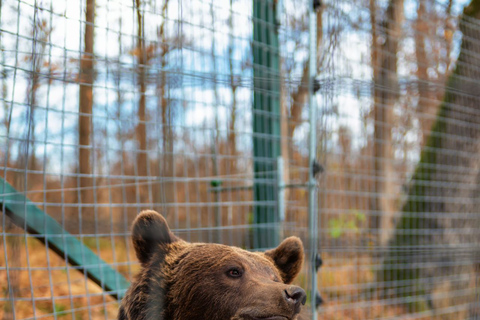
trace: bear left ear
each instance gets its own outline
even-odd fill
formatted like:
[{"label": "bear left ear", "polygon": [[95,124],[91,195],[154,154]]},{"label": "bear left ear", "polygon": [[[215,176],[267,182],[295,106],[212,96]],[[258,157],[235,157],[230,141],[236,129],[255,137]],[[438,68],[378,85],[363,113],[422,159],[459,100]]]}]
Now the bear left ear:
[{"label": "bear left ear", "polygon": [[146,264],[149,260],[155,251],[161,249],[163,245],[169,244],[180,240],[171,232],[165,219],[162,215],[152,210],[145,210],[138,215],[133,224],[132,233],[132,239],[137,257],[142,264]]},{"label": "bear left ear", "polygon": [[272,259],[277,267],[280,271],[284,283],[289,284],[293,281],[300,271],[303,263],[304,257],[304,251],[302,241],[297,237],[290,237],[286,239],[276,248],[265,252],[265,255]]}]

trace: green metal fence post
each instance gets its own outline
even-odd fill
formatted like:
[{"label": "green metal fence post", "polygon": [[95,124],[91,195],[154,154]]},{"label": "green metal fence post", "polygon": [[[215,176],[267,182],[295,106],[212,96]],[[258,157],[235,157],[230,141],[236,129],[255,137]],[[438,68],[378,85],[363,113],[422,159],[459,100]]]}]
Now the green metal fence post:
[{"label": "green metal fence post", "polygon": [[279,45],[275,3],[275,0],[253,0],[253,64],[254,86],[253,119],[254,187],[254,221],[256,225],[254,229],[254,247],[259,248],[266,248],[276,246],[279,240],[277,201],[278,194],[276,181],[277,177],[276,168],[277,157],[281,155],[280,130],[280,83],[279,60]]}]

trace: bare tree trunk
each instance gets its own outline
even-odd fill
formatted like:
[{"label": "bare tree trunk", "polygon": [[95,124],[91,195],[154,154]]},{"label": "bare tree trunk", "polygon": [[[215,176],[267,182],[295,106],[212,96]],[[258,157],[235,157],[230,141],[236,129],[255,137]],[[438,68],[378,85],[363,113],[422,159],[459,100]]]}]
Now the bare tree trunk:
[{"label": "bare tree trunk", "polygon": [[403,20],[403,0],[390,0],[383,24],[383,36],[385,40],[383,45],[378,44],[378,36],[375,0],[370,0],[372,31],[372,55],[373,73],[375,86],[374,93],[374,139],[373,148],[375,177],[374,190],[375,196],[372,206],[373,214],[370,226],[374,230],[379,230],[379,240],[382,245],[386,245],[394,226],[394,220],[397,209],[395,202],[396,188],[393,161],[392,139],[393,109],[398,97],[397,62],[398,45],[401,35],[401,24]]},{"label": "bare tree trunk", "polygon": [[[378,23],[377,16],[377,9],[376,0],[370,0],[369,3],[372,40],[371,51],[371,63],[373,72],[374,90],[374,103],[373,108],[375,127],[373,146],[373,165],[374,175],[378,174],[378,168],[376,155],[379,151],[377,136],[379,133],[377,128],[378,126],[377,122],[378,114],[377,110],[380,103],[380,98],[376,87],[380,78],[380,55],[381,51],[378,41],[379,36],[377,27]],[[371,217],[370,226],[371,229],[378,229],[380,224],[379,207],[379,202],[375,197],[372,202],[371,209],[375,214]],[[380,186],[378,185],[375,178],[374,185],[374,189],[375,195]]]},{"label": "bare tree trunk", "polygon": [[[296,129],[302,120],[301,118],[304,108],[308,101],[309,85],[309,62],[305,61],[303,65],[301,81],[296,91],[291,94],[291,105],[288,109],[286,98],[282,95],[280,108],[281,116],[281,133],[282,131],[281,144],[282,156],[284,163],[284,172],[283,170],[284,183],[288,184],[291,178],[289,162],[293,154],[292,146],[291,142]],[[320,49],[323,39],[323,14],[325,6],[321,5],[317,10],[317,38],[316,36],[317,55],[316,60],[317,72],[320,67],[320,57],[322,53]],[[284,188],[284,197],[287,201],[290,197],[291,192],[290,188]]]},{"label": "bare tree trunk", "polygon": [[[22,249],[21,246],[22,242],[20,237],[16,236],[8,236],[6,240],[6,248],[3,249],[7,251],[7,257],[10,270],[8,272],[9,280],[3,296],[8,298],[11,301],[5,301],[3,308],[3,320],[13,320],[16,318],[14,313],[16,309],[14,300],[16,295],[19,293],[21,286],[21,271],[11,269],[13,268],[19,268],[22,264],[22,259],[19,253]],[[4,232],[13,234],[16,233],[23,232],[23,230],[19,230],[10,219],[6,216],[6,223]]]},{"label": "bare tree trunk", "polygon": [[[219,135],[220,135],[219,127],[218,110],[218,105],[219,97],[217,83],[217,78],[216,80],[215,75],[218,71],[217,68],[215,39],[213,39],[211,50],[211,56],[214,74],[214,95],[215,114],[214,118],[215,122],[215,129],[213,132],[213,139],[211,149],[212,155],[212,162],[213,176],[217,177],[221,175],[220,168],[221,164],[218,155],[220,151],[219,145],[220,141]],[[214,236],[213,241],[217,243],[222,243],[222,232],[221,228],[222,224],[222,211],[220,206],[221,198],[221,192],[214,192],[214,199],[215,203],[214,210],[214,215],[215,225],[218,229],[214,232]],[[215,13],[214,8],[212,3],[210,13],[211,13],[212,25],[215,25]]]},{"label": "bare tree trunk", "polygon": [[79,167],[81,195],[80,203],[91,203],[93,200],[93,192],[92,179],[87,176],[92,174],[91,161],[91,147],[92,125],[93,92],[94,72],[94,31],[95,7],[95,0],[87,0],[86,5],[84,47],[84,53],[81,58],[80,65],[80,76],[79,105],[79,121],[78,125],[79,135],[79,160],[78,158]]},{"label": "bare tree trunk", "polygon": [[[29,128],[30,132],[27,137],[32,141],[28,141],[29,146],[28,149],[29,151],[27,163],[28,163],[26,168],[31,170],[35,170],[37,166],[35,147],[34,138],[35,140],[35,109],[37,101],[37,92],[40,85],[39,80],[39,68],[37,63],[41,63],[41,57],[34,52],[32,52],[31,62],[32,64],[32,70],[30,74],[29,85],[27,89],[27,95],[28,103],[29,107],[27,111],[27,123],[29,123]],[[35,38],[35,31],[34,36]]]},{"label": "bare tree trunk", "polygon": [[[1,93],[3,101],[2,105],[4,114],[3,123],[4,128],[7,136],[8,137],[10,129],[10,110],[9,103],[7,103],[8,90],[7,71],[5,67],[6,64],[5,59],[5,52],[3,46],[3,42],[0,34],[0,43],[1,63],[2,69],[0,74],[2,81],[2,86]],[[6,167],[10,167],[9,163],[11,142],[10,139],[6,139],[6,147],[4,151],[5,152],[4,157],[4,164]],[[0,13],[2,5],[0,0]],[[7,179],[6,175],[3,179]]]},{"label": "bare tree trunk", "polygon": [[[159,58],[160,60],[161,72],[160,77],[161,77],[159,85],[157,89],[159,98],[159,107],[161,111],[162,136],[163,148],[163,159],[161,167],[162,171],[161,175],[170,179],[163,183],[162,201],[166,203],[170,203],[174,201],[174,185],[172,181],[174,172],[173,139],[172,131],[170,126],[171,112],[167,94],[167,79],[165,69],[167,65],[167,56],[170,50],[169,44],[167,40],[165,27],[169,0],[165,0],[162,10],[163,15],[165,18],[158,29],[158,36],[161,50]],[[168,209],[164,209],[167,210],[164,214],[168,214]]]},{"label": "bare tree trunk", "polygon": [[450,70],[451,66],[451,62],[450,55],[452,51],[452,44],[454,31],[454,27],[451,22],[452,18],[452,12],[453,0],[449,0],[446,7],[446,12],[445,31],[445,35],[444,33],[446,44],[446,59],[447,70]]},{"label": "bare tree trunk", "polygon": [[27,120],[30,124],[30,133],[29,137],[31,140],[29,143],[28,169],[35,170],[38,165],[36,156],[35,143],[34,141],[35,137],[35,110],[37,103],[37,94],[41,84],[40,81],[40,75],[44,62],[45,50],[51,29],[45,20],[40,20],[35,13],[32,30],[32,36],[34,40],[34,45],[31,56],[29,59],[31,63],[31,69],[27,91],[27,96],[29,108],[28,111]]},{"label": "bare tree trunk", "polygon": [[415,23],[415,34],[414,38],[415,42],[415,54],[417,62],[417,70],[416,74],[417,78],[417,85],[419,98],[417,112],[419,118],[420,126],[422,133],[422,147],[426,141],[425,136],[429,133],[434,120],[434,116],[438,103],[434,102],[435,98],[433,92],[429,87],[429,77],[427,72],[429,65],[425,43],[426,38],[430,34],[429,29],[429,19],[427,18],[426,1],[419,1],[417,9],[417,19]]},{"label": "bare tree trunk", "polygon": [[[288,138],[291,139],[293,135],[296,128],[300,122],[303,109],[308,100],[309,84],[309,74],[308,61],[305,61],[304,63],[301,80],[300,84],[297,89],[292,95],[292,104],[290,110],[290,120],[288,126]],[[321,54],[321,50],[319,50],[322,43],[323,37],[323,21],[322,16],[324,8],[324,5],[321,5],[317,10],[317,35],[316,39],[317,53],[317,68],[320,68],[320,63],[319,58]]]},{"label": "bare tree trunk", "polygon": [[[384,282],[386,287],[394,285],[389,289],[398,297],[409,297],[403,301],[414,311],[423,311],[441,306],[435,305],[439,299],[426,300],[435,290],[449,301],[451,305],[469,302],[475,307],[479,305],[473,293],[477,291],[469,281],[479,260],[480,226],[479,212],[480,180],[480,103],[477,84],[480,80],[479,59],[477,42],[480,37],[480,30],[469,21],[473,18],[480,19],[480,0],[473,0],[466,8],[459,22],[459,28],[463,35],[456,67],[446,84],[447,89],[417,166],[412,176],[408,192],[396,230],[383,264],[383,269],[378,273],[379,281]],[[463,308],[450,315],[450,319],[465,319],[468,315],[462,314]],[[454,280],[440,278],[446,274],[462,275],[462,279]],[[456,261],[462,259],[462,264],[445,264],[446,261]],[[424,252],[417,248],[429,248],[427,260]],[[418,279],[435,279],[432,281],[423,282]],[[461,296],[454,294],[463,291]],[[405,250],[399,251],[399,246]],[[436,232],[423,232],[429,230]]]},{"label": "bare tree trunk", "polygon": [[[233,0],[230,0],[230,16],[228,21],[230,30],[230,36],[228,50],[229,61],[230,77],[230,84],[232,97],[232,101],[230,115],[230,121],[228,129],[228,136],[227,138],[228,142],[228,146],[231,155],[235,156],[237,151],[236,142],[236,134],[235,130],[236,122],[237,102],[236,91],[239,85],[236,80],[234,73],[233,60],[233,33],[234,29],[233,22]],[[231,167],[234,171],[236,165],[234,160],[232,160]]]},{"label": "bare tree trunk", "polygon": [[[147,157],[146,116],[146,65],[148,61],[145,48],[144,19],[142,15],[140,0],[136,0],[137,24],[137,51],[136,49],[138,65],[138,88],[140,96],[138,103],[137,117],[138,123],[135,132],[138,146],[137,147],[136,163],[137,169],[136,175],[142,177],[147,176],[147,168],[148,164]],[[142,179],[141,184],[137,189],[142,203],[146,201],[148,196],[147,186]]]}]

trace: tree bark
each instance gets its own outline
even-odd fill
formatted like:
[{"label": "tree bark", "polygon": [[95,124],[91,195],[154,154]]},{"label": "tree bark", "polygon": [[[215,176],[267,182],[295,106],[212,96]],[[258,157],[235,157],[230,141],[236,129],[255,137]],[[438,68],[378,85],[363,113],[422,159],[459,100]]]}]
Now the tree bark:
[{"label": "tree bark", "polygon": [[[236,141],[236,131],[235,133],[236,122],[237,102],[236,91],[239,85],[236,80],[233,63],[234,59],[233,55],[234,43],[234,38],[233,34],[234,30],[233,19],[233,0],[230,0],[230,14],[228,22],[230,31],[230,36],[228,50],[229,61],[230,77],[230,84],[232,99],[230,114],[230,120],[228,128],[228,136],[227,138],[230,155],[235,156],[237,152]],[[236,166],[235,160],[231,160],[231,167],[234,171]]]},{"label": "tree bark", "polygon": [[95,8],[95,0],[87,0],[86,5],[85,23],[84,48],[84,52],[80,61],[80,70],[79,111],[79,121],[78,125],[79,135],[79,156],[78,163],[79,167],[81,195],[80,203],[92,203],[93,199],[93,193],[92,178],[88,176],[92,174],[91,161],[92,110],[93,104],[94,63],[94,30]]},{"label": "tree bark", "polygon": [[[175,198],[175,190],[173,181],[174,173],[173,138],[173,132],[171,126],[171,108],[168,101],[167,82],[167,74],[165,70],[167,66],[167,56],[171,49],[169,42],[167,39],[165,27],[169,0],[165,0],[164,6],[162,8],[162,13],[165,18],[162,22],[158,30],[158,38],[161,50],[159,58],[160,59],[161,71],[159,84],[157,89],[158,93],[159,102],[158,106],[161,112],[162,136],[163,146],[162,144],[163,157],[161,167],[161,175],[168,178],[166,182],[164,182],[159,190],[162,196],[161,202],[168,203],[174,202]],[[170,209],[168,207],[162,209],[168,216]]]},{"label": "tree bark", "polygon": [[[480,37],[480,30],[466,21],[470,18],[480,19],[480,0],[473,0],[465,9],[459,24],[463,37],[455,70],[448,80],[445,95],[416,169],[412,177],[407,199],[402,210],[401,217],[383,264],[383,268],[379,274],[380,279],[391,292],[398,296],[414,298],[409,306],[417,311],[431,308],[427,298],[436,287],[438,283],[421,283],[418,279],[439,279],[444,282],[442,275],[449,274],[464,275],[468,272],[472,272],[480,255],[479,249],[480,237],[478,233],[480,222],[478,215],[480,209],[479,198],[480,164],[480,98],[478,94],[478,84],[480,80],[480,55],[476,54]],[[449,284],[453,290],[465,290],[469,285],[468,280]],[[462,254],[462,263],[445,266],[445,262],[458,260],[456,254]],[[387,285],[391,280],[399,284],[392,288]],[[467,292],[462,299],[472,298],[475,303],[475,297],[469,297]],[[427,257],[424,253],[420,248],[428,250]],[[423,267],[413,267],[420,262]],[[398,248],[405,250],[399,253]]]},{"label": "tree bark", "polygon": [[381,32],[384,40],[384,44],[379,44],[379,36],[377,27],[375,2],[371,0],[370,4],[372,29],[372,56],[373,74],[375,86],[374,91],[374,120],[373,165],[375,174],[374,189],[375,196],[373,200],[372,209],[374,213],[370,222],[370,226],[373,231],[378,230],[379,241],[380,245],[386,245],[393,226],[396,211],[395,198],[397,190],[393,165],[392,135],[393,117],[393,109],[398,97],[397,60],[398,45],[401,38],[404,8],[403,7],[403,0],[390,0],[382,26]]},{"label": "tree bark", "polygon": [[[301,122],[301,117],[303,109],[306,104],[308,99],[309,85],[309,67],[308,69],[309,62],[305,60],[303,68],[301,80],[300,84],[295,92],[291,96],[292,100],[292,104],[290,108],[290,118],[288,124],[288,132],[287,132],[289,141],[292,139],[294,132],[297,127]],[[316,39],[317,53],[317,68],[321,67],[320,66],[320,58],[321,52],[320,47],[322,43],[323,37],[323,15],[324,5],[321,5],[317,10],[317,35]]]},{"label": "tree bark", "polygon": [[420,129],[424,132],[429,132],[433,122],[429,116],[434,111],[430,109],[436,105],[431,103],[433,98],[430,92],[429,87],[429,77],[427,72],[429,65],[425,43],[426,38],[429,33],[429,23],[426,14],[426,5],[425,1],[419,1],[417,9],[417,18],[415,24],[415,34],[414,38],[415,42],[415,53],[417,64],[417,69],[416,73],[417,79],[417,86],[419,98],[417,113],[419,115]]},{"label": "tree bark", "polygon": [[[138,123],[135,131],[137,142],[137,147],[136,164],[137,170],[136,175],[140,177],[146,177],[148,171],[147,148],[146,125],[146,65],[148,61],[147,54],[145,46],[144,21],[141,10],[141,0],[136,0],[137,24],[137,48],[136,52],[137,56],[138,82],[139,97],[137,113],[137,119]],[[141,203],[147,202],[148,196],[148,187],[143,179],[137,189]]]}]

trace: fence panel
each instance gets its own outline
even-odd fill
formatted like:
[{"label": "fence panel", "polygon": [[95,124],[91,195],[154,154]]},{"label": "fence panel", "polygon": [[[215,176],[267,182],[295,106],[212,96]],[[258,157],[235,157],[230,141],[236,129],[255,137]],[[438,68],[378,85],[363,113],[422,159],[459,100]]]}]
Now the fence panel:
[{"label": "fence panel", "polygon": [[[306,200],[308,175],[308,84],[301,81],[308,58],[308,4],[304,1],[246,1],[183,0],[127,1],[108,0],[56,1],[15,0],[0,3],[0,59],[1,85],[0,132],[2,221],[0,225],[0,319],[116,318],[119,299],[139,268],[130,241],[130,224],[142,209],[154,209],[164,214],[172,230],[185,240],[195,242],[217,242],[254,250],[275,246],[281,238],[291,235],[301,236],[308,250],[308,204]],[[311,276],[307,262],[297,283],[308,290]],[[283,188],[287,183],[297,183],[297,189]],[[275,100],[274,110],[269,104],[268,99]],[[284,163],[281,175],[277,163]]]},{"label": "fence panel", "polygon": [[479,170],[478,136],[480,125],[479,97],[478,48],[480,43],[478,1],[335,1],[325,1],[323,16],[323,46],[322,65],[319,74],[322,89],[319,95],[321,118],[319,128],[320,152],[325,170],[320,182],[321,242],[325,264],[319,275],[321,290],[327,302],[320,312],[323,319],[475,319],[479,318],[478,299],[479,226],[478,205]]},{"label": "fence panel", "polygon": [[[150,1],[84,0],[74,4],[64,0],[16,0],[0,3],[0,199],[3,213],[0,228],[0,319],[116,318],[118,300],[139,268],[130,241],[130,224],[141,209],[154,209],[162,213],[175,233],[187,241],[217,242],[253,250],[269,248],[285,236],[296,235],[303,239],[309,256],[296,283],[307,289],[312,305],[315,301],[315,254],[318,246],[324,263],[318,274],[318,286],[325,302],[316,315],[321,319],[478,319],[480,311],[478,303],[480,146],[479,90],[480,76],[480,1],[440,0],[334,0],[316,1],[294,0],[154,0]],[[317,187],[315,203],[308,187]]]}]

